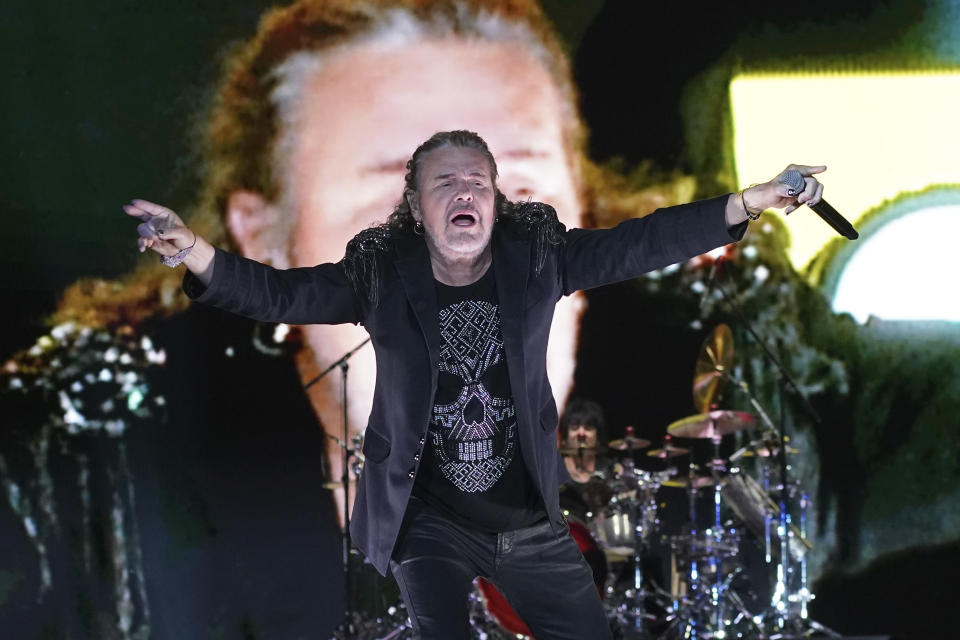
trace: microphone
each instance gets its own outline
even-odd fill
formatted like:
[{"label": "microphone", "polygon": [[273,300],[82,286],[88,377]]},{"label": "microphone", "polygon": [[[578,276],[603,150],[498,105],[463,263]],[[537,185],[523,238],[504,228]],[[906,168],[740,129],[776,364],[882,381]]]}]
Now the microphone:
[{"label": "microphone", "polygon": [[[851,224],[825,200],[821,199],[819,203],[813,205],[807,204],[815,213],[841,235],[851,240],[856,240],[860,236]],[[805,188],[804,176],[796,169],[786,171],[780,178],[778,182],[791,188],[797,194]]]},{"label": "microphone", "polygon": [[699,306],[699,311],[702,317],[707,301],[711,294],[716,282],[716,277],[720,268],[720,263],[724,260],[724,256],[718,256],[711,267],[708,277],[708,283],[700,299]]}]

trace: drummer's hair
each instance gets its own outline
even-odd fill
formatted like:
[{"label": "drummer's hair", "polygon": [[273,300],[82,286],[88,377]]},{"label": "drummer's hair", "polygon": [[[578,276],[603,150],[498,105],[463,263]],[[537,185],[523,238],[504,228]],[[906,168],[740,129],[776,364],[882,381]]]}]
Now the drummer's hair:
[{"label": "drummer's hair", "polygon": [[597,429],[597,442],[606,442],[606,427],[602,408],[598,403],[584,398],[574,397],[569,400],[565,407],[560,423],[562,438],[566,442],[570,428],[582,425]]}]

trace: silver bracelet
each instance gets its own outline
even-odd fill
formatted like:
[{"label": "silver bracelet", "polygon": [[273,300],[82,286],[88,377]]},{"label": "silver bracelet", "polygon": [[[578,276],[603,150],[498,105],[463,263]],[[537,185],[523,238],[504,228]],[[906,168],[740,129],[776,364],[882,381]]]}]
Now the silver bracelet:
[{"label": "silver bracelet", "polygon": [[189,254],[197,241],[197,236],[194,231],[194,241],[190,246],[183,249],[171,256],[160,256],[161,263],[171,268],[179,266]]}]

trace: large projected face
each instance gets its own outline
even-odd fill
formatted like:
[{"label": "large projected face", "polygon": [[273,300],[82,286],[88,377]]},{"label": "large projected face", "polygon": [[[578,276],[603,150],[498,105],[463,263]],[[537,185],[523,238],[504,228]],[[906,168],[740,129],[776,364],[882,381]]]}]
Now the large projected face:
[{"label": "large projected face", "polygon": [[[553,204],[565,225],[577,225],[581,215],[570,158],[564,145],[561,97],[547,71],[519,45],[460,41],[450,39],[399,46],[379,45],[349,48],[330,56],[309,83],[292,145],[290,200],[297,220],[291,242],[291,267],[340,260],[347,242],[357,231],[386,218],[402,195],[405,164],[417,146],[437,131],[460,129],[474,130],[487,142],[499,165],[498,187],[512,200],[532,198]],[[572,381],[578,299],[561,301],[551,334],[548,367],[558,397],[563,400]],[[366,337],[358,326],[307,326],[306,335],[320,367],[330,363]],[[369,346],[350,362],[350,422],[361,427],[371,408],[375,366]],[[329,415],[322,415],[329,427],[340,424],[335,402]]]}]

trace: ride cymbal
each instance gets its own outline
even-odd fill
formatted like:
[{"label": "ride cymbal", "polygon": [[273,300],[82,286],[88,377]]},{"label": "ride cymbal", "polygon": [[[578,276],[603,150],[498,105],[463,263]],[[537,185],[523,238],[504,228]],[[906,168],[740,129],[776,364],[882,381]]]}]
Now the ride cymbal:
[{"label": "ride cymbal", "polygon": [[651,444],[650,440],[629,435],[621,439],[617,439],[609,442],[608,445],[610,449],[618,450],[622,451],[631,449],[634,450],[646,448]]},{"label": "ride cymbal", "polygon": [[744,412],[723,410],[714,410],[678,420],[668,426],[667,431],[671,436],[689,438],[705,438],[710,439],[727,435],[753,426],[757,421],[756,417],[752,414]]}]

